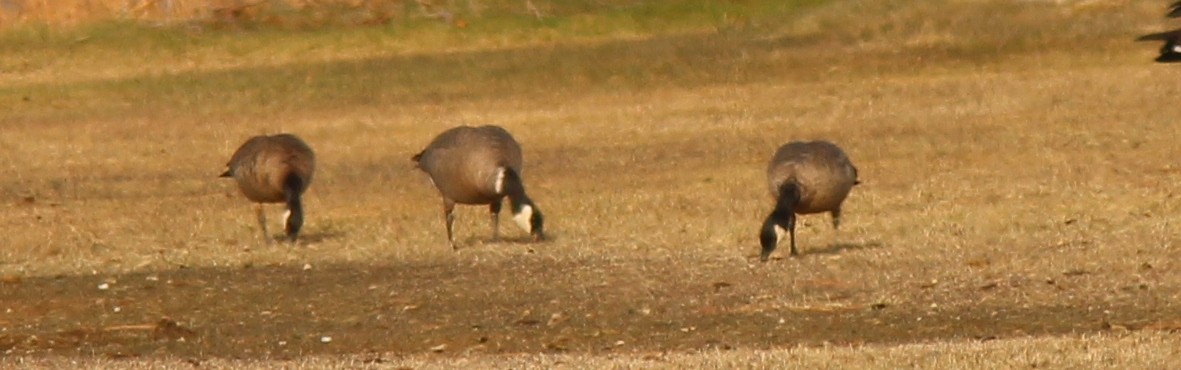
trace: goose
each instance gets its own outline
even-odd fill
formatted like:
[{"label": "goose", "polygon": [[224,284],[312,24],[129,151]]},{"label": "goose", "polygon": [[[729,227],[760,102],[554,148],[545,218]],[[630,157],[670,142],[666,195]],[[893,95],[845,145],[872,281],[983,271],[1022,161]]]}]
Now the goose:
[{"label": "goose", "polygon": [[790,235],[790,252],[792,256],[798,255],[795,239],[796,214],[831,213],[833,229],[839,229],[842,204],[855,184],[859,184],[857,170],[843,151],[835,144],[825,141],[800,142],[795,140],[779,147],[767,166],[767,177],[771,194],[776,200],[775,208],[766,218],[760,231],[761,253],[760,260],[766,262],[785,233]]},{"label": "goose", "polygon": [[251,201],[258,203],[258,220],[264,239],[268,244],[272,241],[267,234],[266,220],[263,203],[286,203],[287,211],[284,215],[284,221],[286,236],[290,242],[295,242],[304,220],[301,196],[312,182],[315,166],[315,157],[311,148],[299,138],[291,134],[284,133],[270,136],[262,135],[250,138],[236,150],[227,164],[228,169],[219,177],[233,178],[244,196]]},{"label": "goose", "polygon": [[[1159,49],[1159,55],[1154,61],[1164,63],[1181,62],[1181,46],[1177,45],[1181,42],[1181,29],[1170,31],[1150,34],[1139,37],[1136,41],[1163,41],[1166,43]],[[1170,18],[1176,18],[1181,17],[1181,0],[1169,5],[1170,11],[1165,15]]]},{"label": "goose", "polygon": [[1181,29],[1171,31],[1151,34],[1142,36],[1136,39],[1139,41],[1163,41],[1166,43],[1160,48],[1158,57],[1154,61],[1163,63],[1181,62],[1181,49],[1178,45],[1181,40]]},{"label": "goose", "polygon": [[453,236],[454,207],[457,203],[471,205],[489,205],[493,240],[499,240],[499,216],[504,198],[508,197],[514,222],[537,241],[544,240],[542,212],[526,194],[521,176],[523,160],[519,144],[506,129],[491,124],[479,127],[461,126],[449,129],[436,136],[426,148],[412,158],[418,168],[426,173],[443,198],[443,209],[448,241],[453,250],[457,249]]}]

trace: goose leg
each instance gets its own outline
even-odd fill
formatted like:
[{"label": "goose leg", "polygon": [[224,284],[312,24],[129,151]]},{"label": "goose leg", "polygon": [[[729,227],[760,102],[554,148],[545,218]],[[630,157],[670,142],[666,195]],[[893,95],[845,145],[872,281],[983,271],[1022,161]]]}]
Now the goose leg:
[{"label": "goose leg", "polygon": [[792,217],[788,220],[787,224],[790,236],[790,255],[795,256],[799,255],[798,250],[796,244],[796,217]]},{"label": "goose leg", "polygon": [[449,199],[444,199],[444,215],[447,235],[448,241],[454,251],[458,249],[454,241],[453,236],[452,227],[454,219],[454,215],[453,213],[455,205],[455,202]]},{"label": "goose leg", "polygon": [[262,234],[262,238],[268,245],[272,244],[272,241],[267,230],[265,213],[265,209],[261,203],[258,203],[257,208],[257,218]]},{"label": "goose leg", "polygon": [[499,219],[499,214],[501,210],[502,206],[502,199],[497,199],[491,203],[489,208],[490,212],[492,232],[492,241],[495,242],[499,241],[498,227]]},{"label": "goose leg", "polygon": [[832,223],[834,230],[839,230],[840,221],[841,215],[841,211],[838,207],[837,209],[833,210],[830,212],[832,219]]}]

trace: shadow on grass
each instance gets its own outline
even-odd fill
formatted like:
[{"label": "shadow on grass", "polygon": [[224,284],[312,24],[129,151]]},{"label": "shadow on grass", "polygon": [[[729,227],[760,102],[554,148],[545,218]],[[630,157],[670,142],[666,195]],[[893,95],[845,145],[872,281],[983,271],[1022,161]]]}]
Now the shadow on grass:
[{"label": "shadow on grass", "polygon": [[295,242],[291,242],[287,235],[282,233],[273,233],[268,236],[269,240],[258,242],[259,247],[274,246],[305,246],[308,244],[313,244],[337,239],[346,235],[342,232],[336,231],[325,231],[321,232],[304,232],[299,234]]},{"label": "shadow on grass", "polygon": [[[829,244],[828,246],[822,248],[812,249],[802,246],[797,245],[800,249],[800,254],[796,256],[790,256],[788,248],[783,248],[782,244],[769,258],[768,261],[778,261],[805,258],[811,255],[834,255],[843,253],[846,251],[854,251],[881,248],[884,245],[878,241],[867,241],[856,243],[842,242]],[[747,259],[751,261],[759,261],[760,254],[747,255]]]},{"label": "shadow on grass", "polygon": [[547,235],[547,239],[538,241],[529,235],[516,235],[507,237],[503,235],[497,239],[493,239],[489,236],[471,236],[467,238],[461,243],[457,244],[460,250],[469,248],[488,247],[495,247],[499,245],[526,246],[540,245],[554,240],[551,235]]},{"label": "shadow on grass", "polygon": [[805,251],[802,251],[804,255],[812,254],[823,255],[830,255],[839,254],[848,251],[855,251],[860,250],[881,248],[884,245],[878,241],[866,241],[857,243],[843,242],[833,243],[823,248]]},{"label": "shadow on grass", "polygon": [[[297,244],[310,243],[318,243],[338,239],[346,235],[344,232],[337,230],[325,230],[323,231],[317,231],[302,233],[298,236]],[[279,235],[275,235],[276,241],[286,241],[286,236],[281,234]]]}]

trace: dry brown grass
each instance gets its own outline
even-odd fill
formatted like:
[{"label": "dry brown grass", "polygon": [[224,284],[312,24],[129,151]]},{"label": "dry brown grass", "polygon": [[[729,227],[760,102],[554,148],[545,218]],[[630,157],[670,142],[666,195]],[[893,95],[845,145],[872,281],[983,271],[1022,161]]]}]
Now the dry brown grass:
[{"label": "dry brown grass", "polygon": [[1178,338],[1174,335],[1120,335],[1084,336],[1080,338],[1025,338],[984,342],[960,342],[924,343],[895,346],[837,346],[805,347],[759,351],[742,350],[726,351],[719,350],[693,353],[656,353],[601,356],[559,354],[479,355],[463,358],[440,359],[432,355],[384,356],[375,354],[346,356],[311,356],[289,361],[211,359],[198,362],[182,359],[120,360],[85,358],[67,360],[59,358],[44,359],[38,358],[9,360],[6,364],[28,369],[51,369],[70,366],[98,369],[190,369],[194,367],[245,369],[264,368],[307,369],[452,369],[456,368],[545,369],[670,369],[703,368],[718,369],[834,368],[883,369],[916,368],[959,369],[979,368],[1096,369],[1163,369],[1181,366]]},{"label": "dry brown grass", "polygon": [[[169,69],[143,68],[101,43],[80,48],[69,58],[36,65],[32,72],[1,75],[0,199],[4,199],[0,216],[0,293],[23,298],[2,303],[0,344],[26,350],[27,337],[83,327],[138,323],[164,315],[177,316],[215,342],[234,327],[217,319],[251,310],[251,304],[132,309],[112,315],[105,295],[101,304],[59,307],[50,302],[92,302],[89,286],[110,279],[130,287],[143,274],[201,273],[234,276],[244,265],[269,266],[293,275],[305,264],[333,269],[331,283],[300,282],[328,296],[252,298],[260,302],[345,301],[336,311],[361,316],[350,305],[377,311],[455,299],[473,285],[490,315],[565,313],[658,312],[626,323],[641,325],[665,315],[682,320],[651,337],[627,331],[593,338],[559,327],[543,334],[611,343],[615,334],[636,347],[610,356],[588,343],[565,355],[429,354],[430,342],[459,336],[448,325],[372,338],[413,343],[382,347],[410,366],[545,367],[778,367],[783,361],[801,366],[970,368],[1023,366],[1176,368],[1177,338],[1169,324],[1181,318],[1178,237],[1176,138],[1173,68],[1149,63],[1157,46],[1130,44],[1135,34],[1161,25],[1158,6],[1115,1],[1035,4],[989,1],[931,3],[848,1],[829,4],[795,23],[636,38],[514,48],[473,41],[468,50],[413,54],[363,46],[370,33],[345,31],[340,54],[308,45],[324,35],[278,42],[270,35],[197,41],[147,57],[180,62]],[[466,248],[455,254],[444,243],[438,195],[408,161],[437,131],[464,123],[497,123],[514,132],[525,147],[527,186],[545,214],[554,240],[543,244],[489,243],[484,208],[460,208],[456,232]],[[756,227],[770,205],[762,180],[763,163],[779,143],[821,137],[845,146],[864,179],[845,206],[846,228],[835,234],[821,217],[804,217],[800,233],[804,257],[756,264]],[[319,172],[307,198],[306,241],[297,246],[259,246],[250,207],[229,183],[215,179],[233,148],[253,133],[297,132],[319,152]],[[839,347],[767,349],[822,342],[826,334],[792,332],[793,320],[849,311],[870,329],[833,324]],[[327,356],[295,360],[297,367],[353,366],[364,358],[342,338],[334,349],[300,348]],[[105,367],[107,359],[43,357],[35,345],[26,357],[4,359],[55,367],[73,361]],[[341,314],[294,325],[292,330],[360,330]],[[40,303],[31,287],[53,286],[57,274],[74,293]],[[736,352],[699,350],[709,335],[735,342]],[[866,9],[888,12],[872,21],[831,31]],[[200,358],[227,367],[286,366],[257,359],[239,362]],[[188,366],[157,357],[113,366]],[[424,322],[466,323],[443,312],[422,312]],[[544,352],[540,343],[503,344],[505,352]],[[694,324],[714,318],[758,320],[748,326]],[[101,347],[82,346],[50,353],[111,354]],[[171,344],[140,355],[201,352]],[[734,285],[723,297],[702,293],[718,281]],[[3,59],[48,60],[49,48]],[[95,77],[71,69],[84,62],[108,73]],[[675,337],[692,325],[700,325],[700,340]],[[243,53],[214,68],[199,61]],[[406,274],[393,283],[364,271]],[[965,339],[983,333],[1003,339],[979,343]],[[417,282],[413,270],[445,272]],[[1115,328],[1134,334],[1084,335]],[[884,305],[888,317],[862,314]],[[863,335],[871,345],[849,349]]]}]

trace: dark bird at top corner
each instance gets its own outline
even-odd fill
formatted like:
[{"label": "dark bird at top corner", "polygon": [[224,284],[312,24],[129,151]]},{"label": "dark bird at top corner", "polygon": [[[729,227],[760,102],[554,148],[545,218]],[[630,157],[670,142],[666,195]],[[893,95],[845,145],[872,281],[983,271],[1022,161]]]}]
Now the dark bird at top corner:
[{"label": "dark bird at top corner", "polygon": [[1164,41],[1165,43],[1159,50],[1159,55],[1154,60],[1161,63],[1168,63],[1181,62],[1181,46],[1177,45],[1181,42],[1181,29],[1170,31],[1150,34],[1139,37],[1136,41]]},{"label": "dark bird at top corner", "polygon": [[[1164,41],[1165,43],[1159,50],[1159,54],[1155,61],[1161,63],[1168,63],[1181,62],[1181,46],[1177,45],[1181,42],[1181,29],[1177,29],[1170,31],[1155,33],[1141,36],[1136,39],[1138,41]],[[1181,1],[1173,2],[1169,7],[1169,12],[1165,15],[1170,18],[1181,18]]]},{"label": "dark bird at top corner", "polygon": [[1181,17],[1181,1],[1177,1],[1169,6],[1170,10],[1167,14],[1167,17],[1172,18],[1177,18]]}]

